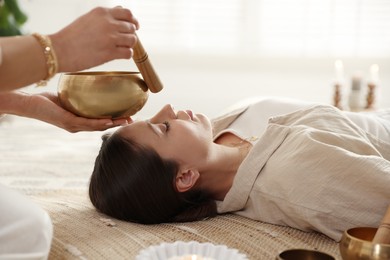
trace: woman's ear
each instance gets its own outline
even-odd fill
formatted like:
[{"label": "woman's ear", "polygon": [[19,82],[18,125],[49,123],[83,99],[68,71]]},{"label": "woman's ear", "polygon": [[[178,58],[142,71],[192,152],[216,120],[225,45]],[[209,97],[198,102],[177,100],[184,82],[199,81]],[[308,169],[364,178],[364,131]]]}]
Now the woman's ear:
[{"label": "woman's ear", "polygon": [[200,173],[196,170],[191,169],[189,170],[181,171],[177,174],[176,179],[176,187],[179,192],[185,192],[192,188],[200,177]]}]

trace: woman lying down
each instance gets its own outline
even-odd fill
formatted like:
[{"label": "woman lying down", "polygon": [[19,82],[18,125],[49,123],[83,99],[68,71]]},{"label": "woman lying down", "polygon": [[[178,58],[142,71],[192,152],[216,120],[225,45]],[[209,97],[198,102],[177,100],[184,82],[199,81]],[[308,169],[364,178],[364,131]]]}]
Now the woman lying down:
[{"label": "woman lying down", "polygon": [[171,105],[164,106],[154,117],[144,121],[136,121],[120,128],[111,135],[106,135],[96,160],[94,170],[90,180],[89,195],[94,206],[101,212],[118,219],[147,224],[157,223],[194,221],[230,212],[256,220],[292,227],[305,231],[318,231],[337,241],[341,239],[342,232],[348,228],[360,226],[378,226],[390,202],[390,112],[373,114],[344,112],[327,105],[319,105],[286,99],[262,98],[242,105],[211,121],[204,114],[196,114],[190,110],[174,110]]}]

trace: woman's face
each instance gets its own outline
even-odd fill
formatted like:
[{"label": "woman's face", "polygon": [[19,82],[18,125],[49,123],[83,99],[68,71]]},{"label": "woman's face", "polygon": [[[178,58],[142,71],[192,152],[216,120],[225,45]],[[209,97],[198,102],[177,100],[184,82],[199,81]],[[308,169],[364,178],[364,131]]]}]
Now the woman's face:
[{"label": "woman's face", "polygon": [[210,121],[204,114],[194,114],[189,110],[183,110],[175,111],[171,105],[165,105],[155,116],[145,121],[136,121],[117,130],[116,134],[129,138],[141,144],[151,147],[164,159],[173,159],[177,161],[182,165],[191,166],[199,166],[207,157],[212,139],[212,130]]}]

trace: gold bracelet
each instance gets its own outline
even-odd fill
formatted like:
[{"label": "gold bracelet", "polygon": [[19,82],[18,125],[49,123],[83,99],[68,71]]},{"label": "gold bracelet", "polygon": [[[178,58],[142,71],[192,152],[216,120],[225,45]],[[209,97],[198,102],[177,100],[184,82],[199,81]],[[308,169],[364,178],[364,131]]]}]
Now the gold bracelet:
[{"label": "gold bracelet", "polygon": [[47,68],[47,75],[44,79],[37,82],[37,86],[46,86],[48,81],[53,77],[55,76],[58,71],[58,62],[57,57],[53,48],[52,45],[51,41],[49,37],[45,35],[41,35],[37,33],[33,33],[32,36],[36,37],[35,38],[39,43],[43,49],[44,54],[45,56]]}]

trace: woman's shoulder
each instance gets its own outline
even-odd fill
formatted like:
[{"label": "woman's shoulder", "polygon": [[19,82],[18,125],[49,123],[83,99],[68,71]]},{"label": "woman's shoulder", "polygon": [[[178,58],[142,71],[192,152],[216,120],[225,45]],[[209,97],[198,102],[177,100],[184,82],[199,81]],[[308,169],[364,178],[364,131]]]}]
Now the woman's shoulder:
[{"label": "woman's shoulder", "polygon": [[246,115],[246,118],[257,118],[257,120],[263,120],[266,124],[270,117],[282,115],[292,113],[292,112],[316,105],[318,103],[304,101],[285,97],[261,96],[257,96],[241,100],[230,106],[222,111],[217,117],[212,120],[214,130],[219,131],[227,127],[242,115]]},{"label": "woman's shoulder", "polygon": [[321,103],[312,102],[296,99],[286,97],[264,96],[255,96],[257,97],[252,97],[241,100],[223,110],[217,118],[221,118],[235,114],[241,113],[249,109],[254,110],[258,113],[264,113],[269,114],[272,116],[276,115],[280,115],[290,113],[299,110],[317,105],[321,105]]}]

